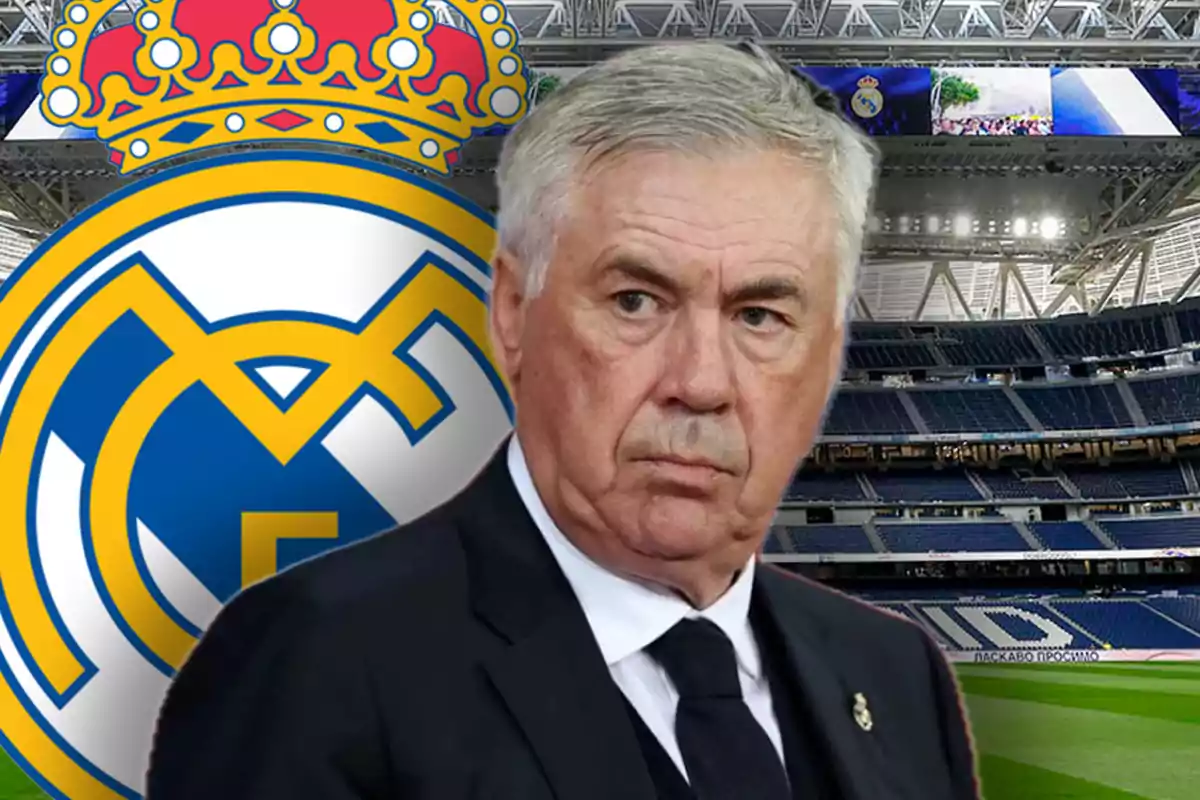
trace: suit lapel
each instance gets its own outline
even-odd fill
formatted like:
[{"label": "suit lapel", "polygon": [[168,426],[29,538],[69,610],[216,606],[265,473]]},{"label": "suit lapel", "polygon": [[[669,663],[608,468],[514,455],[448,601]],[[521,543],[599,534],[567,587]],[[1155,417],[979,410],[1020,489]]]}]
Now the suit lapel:
[{"label": "suit lapel", "polygon": [[486,662],[484,667],[505,705],[529,741],[557,797],[561,800],[655,800],[655,791],[618,687],[612,680],[578,601],[518,496],[506,467],[507,441],[461,499],[458,523],[467,557],[474,611],[505,642]]},{"label": "suit lapel", "polygon": [[818,622],[807,613],[803,593],[815,590],[794,578],[781,574],[774,569],[761,567],[756,571],[755,598],[781,634],[784,644],[784,676],[792,681],[800,698],[816,723],[816,729],[823,740],[813,744],[824,748],[842,800],[886,800],[893,796],[883,779],[887,766],[883,753],[874,737],[856,723],[853,713],[853,694],[866,686],[849,686],[846,679],[857,671],[852,661],[833,651]]}]

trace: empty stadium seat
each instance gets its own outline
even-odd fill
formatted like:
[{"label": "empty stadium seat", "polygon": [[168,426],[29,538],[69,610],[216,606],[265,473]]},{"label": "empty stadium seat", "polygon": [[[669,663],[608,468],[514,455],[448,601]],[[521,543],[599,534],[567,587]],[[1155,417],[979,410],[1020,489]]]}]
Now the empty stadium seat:
[{"label": "empty stadium seat", "polygon": [[867,553],[874,551],[862,527],[858,525],[791,525],[783,526],[794,550],[799,553]]},{"label": "empty stadium seat", "polygon": [[1034,534],[1049,550],[1068,551],[1081,551],[1102,550],[1107,548],[1084,523],[1075,521],[1065,522],[1042,522],[1030,523],[1029,527]]},{"label": "empty stadium seat", "polygon": [[826,421],[824,433],[831,435],[846,435],[916,433],[916,427],[894,391],[854,391],[838,391]]},{"label": "empty stadium seat", "polygon": [[906,471],[884,472],[868,475],[867,479],[881,499],[888,501],[913,503],[930,502],[978,501],[982,497],[977,488],[970,481],[963,470],[947,471]]},{"label": "empty stadium seat", "polygon": [[908,391],[908,395],[912,400],[931,431],[935,433],[1029,431],[1029,426],[1017,411],[1003,391],[997,388],[982,389],[951,389],[916,391]]},{"label": "empty stadium seat", "polygon": [[1063,471],[1076,486],[1084,499],[1112,499],[1176,496],[1188,494],[1181,470],[1177,464],[1159,465],[1125,465],[1064,467]]},{"label": "empty stadium seat", "polygon": [[1200,547],[1200,516],[1169,516],[1150,519],[1105,519],[1098,521],[1101,526],[1123,549],[1160,549],[1184,547]]},{"label": "empty stadium seat", "polygon": [[1021,387],[1016,389],[1018,395],[1048,430],[1073,430],[1103,428],[1127,428],[1133,426],[1129,413],[1115,385],[1108,383],[1104,384],[1051,386],[1041,387]]},{"label": "empty stadium seat", "polygon": [[994,552],[1031,550],[1030,546],[1011,523],[1005,522],[981,522],[977,523],[943,523],[877,524],[877,531],[889,550],[895,552]]},{"label": "empty stadium seat", "polygon": [[1200,375],[1190,374],[1176,377],[1129,381],[1129,387],[1150,424],[1173,424],[1200,420]]}]

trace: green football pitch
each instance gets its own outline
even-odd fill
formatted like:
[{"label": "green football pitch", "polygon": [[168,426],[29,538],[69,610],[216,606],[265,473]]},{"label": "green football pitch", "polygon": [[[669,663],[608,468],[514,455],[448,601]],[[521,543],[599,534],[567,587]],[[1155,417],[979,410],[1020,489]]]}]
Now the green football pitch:
[{"label": "green football pitch", "polygon": [[[1200,783],[1200,665],[1110,663],[1078,665],[964,665],[957,670],[967,699],[978,750],[986,800],[1196,800]],[[0,759],[0,800],[42,800],[46,797],[9,761]]]}]

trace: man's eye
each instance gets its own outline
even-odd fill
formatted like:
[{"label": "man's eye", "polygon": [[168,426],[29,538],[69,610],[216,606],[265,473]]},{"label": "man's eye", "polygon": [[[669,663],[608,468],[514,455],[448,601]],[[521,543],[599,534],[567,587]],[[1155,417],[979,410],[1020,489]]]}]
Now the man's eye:
[{"label": "man's eye", "polygon": [[621,311],[627,314],[637,314],[651,309],[655,299],[645,292],[635,291],[624,291],[616,294],[616,302]]},{"label": "man's eye", "polygon": [[758,328],[765,327],[779,321],[778,315],[774,312],[768,309],[760,307],[749,307],[740,310],[739,315],[743,322],[752,327]]}]

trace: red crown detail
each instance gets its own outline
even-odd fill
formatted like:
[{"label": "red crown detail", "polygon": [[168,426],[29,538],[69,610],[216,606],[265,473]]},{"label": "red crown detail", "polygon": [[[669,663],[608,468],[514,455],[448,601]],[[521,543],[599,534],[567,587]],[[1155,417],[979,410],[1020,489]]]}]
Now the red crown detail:
[{"label": "red crown detail", "polygon": [[286,140],[332,142],[384,152],[445,173],[454,162],[457,149],[472,135],[493,126],[514,124],[526,110],[527,77],[516,47],[516,33],[500,0],[460,0],[454,7],[460,26],[450,26],[426,0],[152,0],[136,13],[134,22],[97,33],[98,24],[123,0],[78,0],[66,5],[42,86],[44,114],[53,122],[92,129],[110,145],[113,160],[124,173],[186,152],[238,142]]}]

